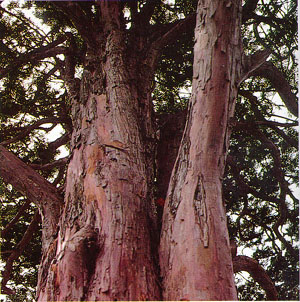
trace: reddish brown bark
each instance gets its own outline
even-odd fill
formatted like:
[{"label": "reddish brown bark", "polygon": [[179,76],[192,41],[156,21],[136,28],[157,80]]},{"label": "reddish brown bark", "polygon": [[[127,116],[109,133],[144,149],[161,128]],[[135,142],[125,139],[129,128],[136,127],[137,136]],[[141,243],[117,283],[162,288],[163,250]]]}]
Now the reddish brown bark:
[{"label": "reddish brown bark", "polygon": [[[63,210],[60,214],[61,203],[56,190],[49,183],[40,181],[37,173],[24,169],[24,176],[14,180],[14,186],[30,198],[32,193],[27,184],[34,184],[34,198],[41,197],[39,205],[44,215],[43,227],[49,239],[43,238],[43,257],[40,267],[37,295],[39,301],[94,300],[162,300],[158,275],[156,211],[153,198],[155,141],[151,103],[151,85],[155,64],[164,45],[195,20],[193,15],[168,26],[161,26],[152,37],[144,37],[138,27],[148,22],[157,2],[148,1],[141,10],[148,13],[125,34],[122,18],[122,1],[105,1],[95,2],[95,7],[100,6],[101,24],[96,24],[99,20],[89,21],[84,11],[76,2],[54,2],[75,26],[88,46],[87,55],[79,92],[78,85],[79,79],[74,79],[75,64],[72,60],[72,41],[69,48],[60,49],[65,53],[65,68],[61,68],[61,73],[68,86],[72,104],[73,127],[70,163],[68,169]],[[172,176],[166,205],[161,248],[161,268],[163,280],[164,299],[185,300],[231,300],[236,298],[224,208],[222,202],[221,184],[230,129],[229,121],[233,114],[238,83],[253,70],[252,66],[242,64],[239,32],[241,1],[201,1],[198,6],[195,53],[193,91],[186,129]],[[167,139],[173,147],[159,158],[158,163],[170,158],[168,169],[159,175],[159,195],[165,195],[165,189],[177,151],[178,137]],[[13,177],[12,172],[0,166],[0,174],[9,175],[6,181]],[[5,151],[0,148],[0,160],[7,160]],[[58,49],[56,45],[47,55],[55,55]],[[18,66],[26,62],[21,60]]]},{"label": "reddish brown bark", "polygon": [[274,284],[266,272],[259,264],[257,261],[249,257],[245,256],[236,256],[234,257],[233,258],[233,264],[234,272],[236,273],[241,271],[245,271],[249,273],[255,281],[259,283],[261,287],[265,290],[267,298],[267,300],[278,300],[278,294],[276,288]]},{"label": "reddish brown bark", "polygon": [[[106,39],[104,49],[90,50],[81,86],[80,100],[74,100],[72,107],[74,127],[72,138],[72,158],[68,168],[64,210],[61,219],[56,252],[45,278],[40,278],[38,296],[38,301],[55,300],[87,300],[91,301],[102,300],[160,300],[160,290],[158,282],[158,273],[154,250],[155,240],[155,207],[151,191],[153,171],[149,154],[153,153],[151,146],[152,129],[149,102],[151,82],[145,76],[140,88],[131,84],[140,80],[134,69],[127,69],[128,63],[125,58],[124,41],[118,17],[120,13],[120,2],[101,2],[101,9]],[[140,118],[141,106],[146,117]],[[106,53],[106,60],[100,60]]]},{"label": "reddish brown bark", "polygon": [[63,201],[62,197],[54,186],[38,173],[19,159],[13,154],[0,145],[0,174],[6,183],[10,183],[14,188],[25,195],[30,200],[38,206],[42,217],[43,235],[43,249],[45,253],[55,237],[57,232],[58,222]]},{"label": "reddish brown bark", "polygon": [[260,76],[265,78],[271,81],[272,85],[276,90],[279,94],[282,100],[286,107],[294,116],[298,116],[298,104],[296,95],[292,91],[291,87],[287,79],[279,69],[271,62],[266,62],[250,74],[252,76]]},{"label": "reddish brown bark", "polygon": [[167,197],[163,221],[162,236],[160,250],[160,261],[163,279],[163,294],[165,300],[233,300],[237,299],[233,276],[232,263],[230,251],[224,206],[222,202],[222,181],[229,134],[229,123],[234,111],[234,104],[241,73],[241,55],[240,22],[241,1],[199,1],[195,34],[193,91],[184,135],[172,175]]}]

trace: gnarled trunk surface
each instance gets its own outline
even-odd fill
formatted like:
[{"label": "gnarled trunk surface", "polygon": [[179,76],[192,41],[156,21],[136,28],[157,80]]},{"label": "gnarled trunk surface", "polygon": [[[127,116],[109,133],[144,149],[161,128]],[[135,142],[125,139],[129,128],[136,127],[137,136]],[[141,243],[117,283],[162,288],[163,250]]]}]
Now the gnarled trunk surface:
[{"label": "gnarled trunk surface", "polygon": [[71,144],[72,156],[68,168],[64,210],[59,223],[60,229],[57,240],[54,244],[55,256],[49,257],[48,262],[40,272],[38,297],[39,301],[57,300],[62,301],[78,300],[85,301],[110,300],[160,300],[160,293],[155,246],[158,242],[155,220],[155,208],[152,196],[153,167],[149,164],[153,153],[151,139],[152,132],[151,117],[142,119],[141,113],[151,115],[151,108],[145,108],[148,104],[150,96],[150,81],[144,80],[141,87],[136,85],[139,80],[139,74],[129,67],[125,58],[124,39],[117,20],[119,5],[102,3],[103,18],[112,18],[105,24],[106,40],[101,50],[90,50],[81,85],[79,100],[73,100],[72,111],[74,127]]},{"label": "gnarled trunk surface", "polygon": [[232,262],[229,245],[226,217],[222,197],[222,181],[229,134],[229,123],[234,111],[234,106],[241,69],[241,52],[240,23],[241,1],[200,0],[198,4],[197,22],[195,33],[193,89],[188,113],[187,122],[180,149],[172,174],[166,201],[163,219],[162,234],[160,249],[160,263],[163,280],[163,300],[237,300],[233,275]]},{"label": "gnarled trunk surface", "polygon": [[[95,19],[87,21],[86,11],[72,1],[54,3],[74,24],[87,46],[82,80],[74,78],[76,62],[72,56],[77,50],[72,33],[68,33],[69,47],[64,49],[65,65],[60,71],[68,87],[73,125],[70,160],[67,173],[64,200],[56,188],[0,145],[0,175],[39,206],[43,224],[43,253],[38,278],[37,301],[163,300],[237,300],[222,191],[222,181],[238,84],[261,66],[270,52],[266,49],[249,58],[242,56],[240,32],[241,0],[199,0],[195,33],[193,88],[188,113],[183,111],[162,124],[160,141],[157,140],[152,114],[151,89],[156,64],[164,46],[193,23],[194,15],[159,27],[152,26],[151,17],[161,1],[146,1],[138,7],[134,1],[127,3],[131,13],[130,27],[126,28],[124,18],[124,1],[95,1]],[[257,272],[263,272],[253,261],[249,272],[262,284],[272,299],[278,295],[269,278],[264,284]],[[157,196],[162,204],[166,196],[159,247],[159,231],[161,224],[154,201]],[[236,270],[244,269],[247,258],[234,255]],[[28,238],[38,221],[37,215],[24,238]],[[10,276],[8,272],[4,277],[4,288]],[[66,37],[53,44],[65,42]],[[182,136],[182,126],[186,123],[185,129]]]}]

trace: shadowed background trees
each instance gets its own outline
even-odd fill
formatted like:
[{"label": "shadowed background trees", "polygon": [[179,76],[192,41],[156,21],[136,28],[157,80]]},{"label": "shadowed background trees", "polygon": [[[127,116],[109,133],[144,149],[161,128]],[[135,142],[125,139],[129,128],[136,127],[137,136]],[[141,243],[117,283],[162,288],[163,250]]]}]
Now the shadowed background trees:
[{"label": "shadowed background trees", "polygon": [[[296,67],[297,1],[273,1],[269,3],[247,0],[243,7],[243,43],[245,54],[250,55],[261,49],[268,49],[272,52],[267,62],[248,76],[240,88],[235,117],[231,122],[232,133],[223,186],[224,201],[226,205],[230,237],[236,241],[239,255],[247,255],[258,261],[275,284],[280,300],[298,300],[298,200],[295,194],[298,183],[298,167],[297,98]],[[64,82],[69,74],[75,75],[75,81],[81,78],[83,60],[86,54],[86,43],[79,34],[88,30],[84,22],[97,20],[97,13],[92,2],[79,2],[71,9],[84,12],[87,20],[79,20],[83,27],[78,29],[65,15],[62,9],[50,2],[27,2],[22,10],[16,2],[0,8],[1,20],[0,64],[1,88],[0,96],[1,144],[46,178],[63,193],[66,168],[68,161],[67,153],[72,129],[70,114],[70,96],[66,91]],[[145,36],[155,36],[155,31],[162,31],[184,18],[191,18],[181,34],[171,39],[163,49],[153,84],[153,101],[157,125],[155,198],[165,198],[170,176],[183,131],[192,78],[193,41],[195,5],[194,1],[181,0],[171,5],[155,2],[149,12],[154,32],[144,32]],[[2,211],[2,235],[1,254],[3,263],[2,291],[8,293],[13,290],[16,294],[7,298],[13,301],[32,300],[37,279],[37,267],[40,261],[41,250],[40,241],[40,218],[32,199],[18,192],[10,185],[1,180],[0,191]],[[267,296],[255,279],[236,273],[240,300],[262,300]],[[124,1],[124,10],[132,11],[123,25],[134,30],[143,31],[143,27],[138,27],[139,21],[137,13],[147,1],[138,1],[137,5],[130,1]],[[41,21],[31,21],[26,13],[28,8]]]}]

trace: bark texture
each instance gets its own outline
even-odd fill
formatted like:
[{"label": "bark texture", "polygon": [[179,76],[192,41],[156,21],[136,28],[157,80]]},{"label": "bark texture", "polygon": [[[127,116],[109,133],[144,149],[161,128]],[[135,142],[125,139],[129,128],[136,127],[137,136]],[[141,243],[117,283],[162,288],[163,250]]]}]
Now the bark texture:
[{"label": "bark texture", "polygon": [[140,73],[135,69],[139,64],[131,65],[127,59],[124,44],[125,38],[122,34],[122,24],[118,21],[121,10],[120,2],[102,1],[101,6],[104,43],[99,40],[100,49],[88,49],[88,55],[80,90],[79,99],[73,99],[72,114],[74,128],[71,145],[72,149],[72,157],[68,168],[64,207],[60,222],[60,230],[49,270],[40,276],[38,296],[39,301],[57,300],[61,301],[138,300],[160,300],[160,290],[158,279],[157,261],[155,257],[154,246],[157,241],[155,225],[155,206],[152,198],[151,185],[153,181],[153,165],[151,161],[153,132],[150,116],[142,118],[141,113],[151,115],[150,100],[150,81],[144,69],[144,82],[139,82]]},{"label": "bark texture", "polygon": [[240,33],[241,1],[216,1],[200,0],[198,4],[195,34],[193,89],[185,130],[175,165],[173,170],[169,187],[164,211],[160,252],[160,261],[163,283],[164,300],[237,300],[234,282],[232,264],[224,205],[222,201],[222,181],[230,131],[230,120],[233,116],[235,100],[241,75],[241,44]]}]

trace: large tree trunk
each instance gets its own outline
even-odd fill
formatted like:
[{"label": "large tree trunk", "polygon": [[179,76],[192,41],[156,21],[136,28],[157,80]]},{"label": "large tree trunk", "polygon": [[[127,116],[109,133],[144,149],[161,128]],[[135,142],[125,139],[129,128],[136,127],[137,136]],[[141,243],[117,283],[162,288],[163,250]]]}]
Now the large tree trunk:
[{"label": "large tree trunk", "polygon": [[68,168],[64,210],[59,224],[60,228],[57,241],[57,248],[48,270],[40,273],[38,296],[39,301],[57,300],[61,301],[134,300],[161,300],[156,256],[157,234],[155,223],[155,207],[152,196],[153,169],[152,156],[153,152],[151,116],[151,108],[149,108],[151,76],[146,76],[144,71],[142,83],[136,66],[127,60],[121,26],[118,22],[120,5],[115,2],[101,2],[105,41],[99,49],[90,49],[81,85],[80,98],[73,101],[72,110],[74,128],[71,145],[72,155]]},{"label": "large tree trunk", "polygon": [[193,88],[185,130],[176,162],[172,174],[164,211],[160,252],[160,262],[163,280],[163,300],[237,300],[234,282],[225,211],[222,199],[222,181],[229,134],[229,123],[234,111],[234,106],[241,70],[241,52],[240,23],[241,1],[199,0],[195,33]]}]

